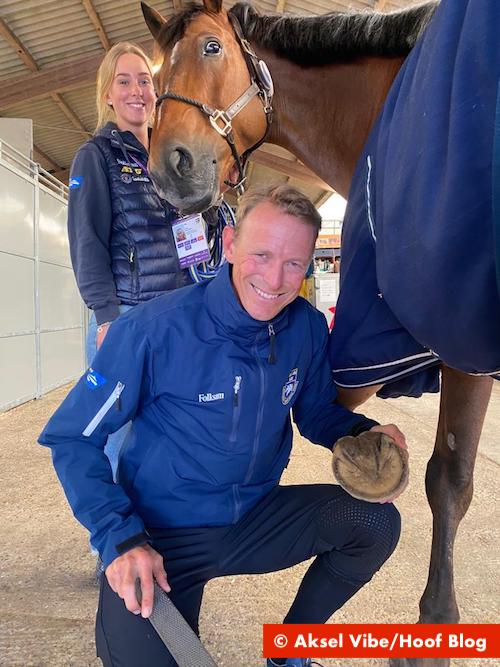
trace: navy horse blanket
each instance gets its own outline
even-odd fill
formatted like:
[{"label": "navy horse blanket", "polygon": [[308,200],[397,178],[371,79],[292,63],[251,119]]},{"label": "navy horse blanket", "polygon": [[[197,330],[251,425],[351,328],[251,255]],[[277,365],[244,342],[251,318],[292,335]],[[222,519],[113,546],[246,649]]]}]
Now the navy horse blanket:
[{"label": "navy horse blanket", "polygon": [[498,375],[500,361],[500,0],[442,0],[425,32],[404,63],[393,84],[377,122],[368,139],[354,175],[343,226],[341,288],[329,349],[336,383],[341,386],[355,387],[386,383],[382,396],[412,395],[439,390],[439,362],[471,374]]}]

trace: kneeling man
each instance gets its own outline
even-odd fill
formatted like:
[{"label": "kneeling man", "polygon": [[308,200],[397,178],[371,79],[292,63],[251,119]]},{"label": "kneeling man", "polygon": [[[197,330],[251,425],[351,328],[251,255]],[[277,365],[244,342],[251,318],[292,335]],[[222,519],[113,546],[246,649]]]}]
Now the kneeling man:
[{"label": "kneeling man", "polygon": [[[324,316],[297,295],[313,254],[321,219],[311,202],[294,188],[280,186],[249,193],[241,199],[235,228],[225,227],[223,241],[228,262],[214,280],[184,288],[137,306],[114,323],[93,363],[48,423],[39,440],[52,449],[54,465],[76,518],[90,531],[92,545],[99,551],[104,565],[96,627],[97,652],[105,666],[170,667],[176,663],[147,619],[151,613],[154,579],[167,593],[196,633],[204,586],[213,577],[282,570],[314,556],[284,623],[323,623],[367,582],[393,552],[401,532],[399,514],[392,504],[369,503],[354,499],[334,484],[280,486],[280,479],[292,449],[291,413],[303,437],[331,449],[339,437],[372,429],[389,434],[403,447],[405,438],[394,425],[381,426],[334,403],[336,395],[327,354],[328,329]],[[104,449],[107,436],[132,419],[132,428],[121,452],[116,485]],[[310,665],[310,659],[268,660],[268,665]],[[135,579],[141,580],[142,603],[136,598]]]}]

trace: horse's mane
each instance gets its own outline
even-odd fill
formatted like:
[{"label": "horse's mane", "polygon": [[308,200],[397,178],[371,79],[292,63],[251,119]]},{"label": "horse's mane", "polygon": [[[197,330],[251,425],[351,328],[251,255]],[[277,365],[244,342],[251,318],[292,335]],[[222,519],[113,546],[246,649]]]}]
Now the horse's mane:
[{"label": "horse's mane", "polygon": [[389,13],[373,12],[334,12],[317,16],[259,15],[251,5],[245,2],[238,2],[229,11],[240,20],[245,37],[255,45],[268,49],[285,58],[299,65],[308,66],[323,65],[336,62],[347,62],[366,56],[394,57],[407,55],[427,26],[440,0],[434,0],[410,8]]},{"label": "horse's mane", "polygon": [[[387,57],[406,56],[411,50],[431,19],[440,0],[434,0],[424,4],[391,13],[371,12],[334,12],[318,16],[260,15],[248,2],[238,2],[228,11],[239,19],[245,37],[252,42],[300,65],[309,66],[351,61],[364,56],[376,56]],[[208,13],[202,5],[192,2],[171,17],[163,27],[157,41],[160,49],[164,50],[171,47],[182,38],[190,21],[199,14]]]}]

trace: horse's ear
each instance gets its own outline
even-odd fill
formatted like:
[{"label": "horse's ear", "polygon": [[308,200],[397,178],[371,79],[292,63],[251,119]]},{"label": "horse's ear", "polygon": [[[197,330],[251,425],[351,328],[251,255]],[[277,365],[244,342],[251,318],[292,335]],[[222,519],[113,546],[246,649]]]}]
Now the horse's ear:
[{"label": "horse's ear", "polygon": [[212,13],[218,13],[220,12],[222,8],[223,0],[203,0],[203,3],[206,10]]},{"label": "horse's ear", "polygon": [[144,18],[149,29],[151,33],[155,40],[157,40],[162,27],[166,23],[166,19],[158,12],[144,2],[141,1],[141,7]]}]

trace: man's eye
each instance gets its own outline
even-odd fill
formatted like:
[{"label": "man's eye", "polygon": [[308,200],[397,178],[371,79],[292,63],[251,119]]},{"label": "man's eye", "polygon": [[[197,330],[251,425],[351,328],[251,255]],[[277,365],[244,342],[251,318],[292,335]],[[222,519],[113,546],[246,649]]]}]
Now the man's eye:
[{"label": "man's eye", "polygon": [[222,46],[218,41],[214,39],[210,39],[205,43],[203,51],[203,55],[208,56],[214,56],[219,55],[222,51]]}]

